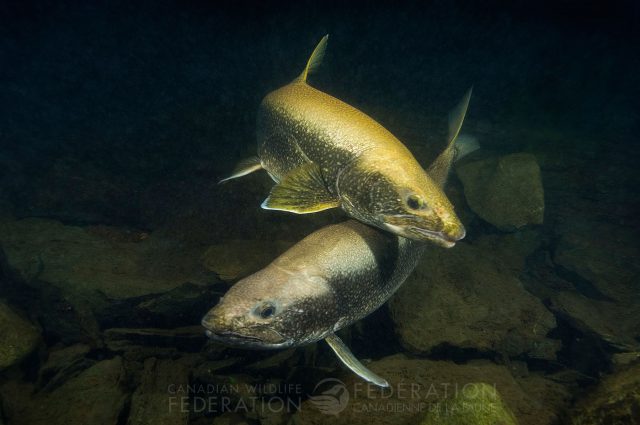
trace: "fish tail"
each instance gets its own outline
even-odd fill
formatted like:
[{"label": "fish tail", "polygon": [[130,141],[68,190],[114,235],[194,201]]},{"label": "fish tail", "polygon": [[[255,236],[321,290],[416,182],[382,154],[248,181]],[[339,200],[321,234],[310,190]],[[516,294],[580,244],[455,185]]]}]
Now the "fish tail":
[{"label": "fish tail", "polygon": [[472,86],[466,93],[463,98],[457,106],[450,112],[449,117],[449,139],[448,146],[453,146],[462,126],[468,107],[473,88]]},{"label": "fish tail", "polygon": [[427,172],[440,187],[444,187],[448,177],[451,166],[455,159],[456,155],[456,140],[460,132],[468,107],[473,87],[466,92],[460,103],[449,113],[449,140],[445,149],[430,166]]},{"label": "fish tail", "polygon": [[455,161],[459,160],[471,153],[479,149],[480,149],[480,145],[476,137],[469,134],[464,133],[460,133],[457,138],[455,142],[456,154]]},{"label": "fish tail", "polygon": [[327,33],[320,41],[312,53],[310,57],[307,62],[306,67],[297,79],[297,81],[306,82],[307,76],[315,71],[320,65],[322,61],[324,56],[329,35]]}]

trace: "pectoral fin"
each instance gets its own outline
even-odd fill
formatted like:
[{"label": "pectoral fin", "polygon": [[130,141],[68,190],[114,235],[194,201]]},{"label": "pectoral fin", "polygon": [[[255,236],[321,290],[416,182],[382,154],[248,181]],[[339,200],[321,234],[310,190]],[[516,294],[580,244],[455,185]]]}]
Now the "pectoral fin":
[{"label": "pectoral fin", "polygon": [[244,176],[253,172],[259,170],[263,168],[260,160],[258,157],[253,157],[242,160],[238,163],[235,168],[231,176],[223,179],[218,182],[219,184],[229,180]]},{"label": "pectoral fin", "polygon": [[427,171],[429,175],[440,187],[444,187],[450,171],[451,165],[455,159],[456,155],[456,141],[464,120],[472,92],[471,87],[457,106],[449,113],[449,140],[446,148],[429,167]]},{"label": "pectoral fin", "polygon": [[353,354],[350,350],[338,336],[334,334],[331,334],[324,339],[342,362],[352,371],[365,380],[381,387],[389,387],[389,383],[384,379],[365,367]]},{"label": "pectoral fin", "polygon": [[281,182],[273,187],[269,196],[262,204],[262,208],[266,209],[287,211],[299,214],[304,214],[317,212],[328,209],[337,207],[341,204],[339,198],[329,192],[327,188],[320,169],[318,165],[314,163],[306,163],[292,171],[283,178]]}]

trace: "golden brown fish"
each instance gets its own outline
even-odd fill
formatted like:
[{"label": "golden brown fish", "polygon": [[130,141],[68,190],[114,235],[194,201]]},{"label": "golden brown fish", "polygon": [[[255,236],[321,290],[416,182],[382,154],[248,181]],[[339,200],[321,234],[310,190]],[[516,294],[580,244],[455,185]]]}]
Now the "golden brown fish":
[{"label": "golden brown fish", "polygon": [[258,156],[242,162],[227,180],[264,168],[276,183],[262,207],[266,209],[282,210],[300,214],[316,212],[340,206],[351,216],[363,222],[411,239],[422,241],[428,240],[449,248],[465,236],[465,230],[440,185],[448,172],[450,158],[454,153],[454,143],[464,119],[471,92],[467,93],[450,120],[450,140],[447,148],[428,170],[424,170],[405,146],[385,128],[363,112],[307,84],[307,76],[318,66],[325,51],[328,35],[317,46],[300,76],[291,83],[268,94],[260,106],[257,126]]}]

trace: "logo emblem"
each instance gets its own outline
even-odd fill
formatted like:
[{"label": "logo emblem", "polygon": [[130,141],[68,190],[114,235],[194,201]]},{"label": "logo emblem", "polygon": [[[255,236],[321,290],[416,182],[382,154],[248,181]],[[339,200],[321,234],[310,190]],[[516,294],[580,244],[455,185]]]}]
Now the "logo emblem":
[{"label": "logo emblem", "polygon": [[[349,400],[349,393],[343,382],[334,378],[327,378],[319,382],[315,387],[313,393],[318,395],[309,396],[310,401],[322,414],[332,415],[336,416],[346,408]],[[319,389],[323,392],[318,393]]]}]

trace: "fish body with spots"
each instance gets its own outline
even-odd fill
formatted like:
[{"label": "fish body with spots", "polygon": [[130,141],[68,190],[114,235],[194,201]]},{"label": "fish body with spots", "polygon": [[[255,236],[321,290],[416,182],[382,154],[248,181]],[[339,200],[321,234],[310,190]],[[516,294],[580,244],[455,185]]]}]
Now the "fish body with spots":
[{"label": "fish body with spots", "polygon": [[[337,337],[334,332],[359,320],[378,308],[395,292],[413,270],[421,257],[425,247],[422,243],[387,233],[354,220],[349,220],[343,223],[327,226],[313,233],[295,245],[262,270],[236,283],[203,319],[202,323],[211,339],[230,345],[252,349],[267,349],[299,346],[326,339],[342,360],[350,367],[356,361]],[[376,380],[363,371],[368,380]]]},{"label": "fish body with spots", "polygon": [[[307,84],[307,76],[319,63],[327,43],[326,36],[315,49],[302,74],[291,83],[268,94],[259,107],[257,123],[258,157],[240,164],[230,179],[264,168],[276,183],[267,199],[262,204],[263,208],[303,214],[339,207],[355,219],[398,235],[419,241],[430,241],[449,248],[465,236],[465,230],[441,186],[441,181],[449,171],[436,167],[425,171],[406,147],[390,132],[372,118],[356,108]],[[462,101],[450,132],[451,142],[456,138],[463,120],[471,92]]]}]

